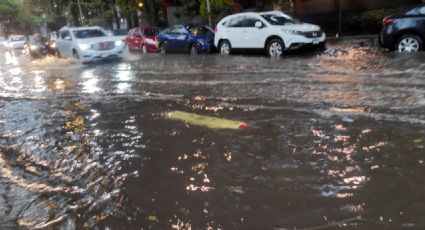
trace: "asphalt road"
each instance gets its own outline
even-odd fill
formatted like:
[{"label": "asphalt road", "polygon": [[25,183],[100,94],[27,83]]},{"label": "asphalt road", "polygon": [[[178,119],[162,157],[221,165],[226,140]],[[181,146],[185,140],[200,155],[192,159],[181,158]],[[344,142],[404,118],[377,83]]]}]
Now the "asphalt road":
[{"label": "asphalt road", "polygon": [[[214,54],[195,56],[180,54],[128,54],[120,61],[83,65],[74,60],[51,57],[33,59],[18,53],[0,52],[0,228],[32,228],[95,229],[315,229],[339,227],[350,229],[425,229],[425,164],[425,53],[403,54],[384,52],[375,48],[334,44],[323,52],[294,52],[280,59],[271,59],[257,54],[224,56]],[[242,130],[218,130],[169,119],[166,114],[172,111],[181,111],[245,122],[249,127]]]}]

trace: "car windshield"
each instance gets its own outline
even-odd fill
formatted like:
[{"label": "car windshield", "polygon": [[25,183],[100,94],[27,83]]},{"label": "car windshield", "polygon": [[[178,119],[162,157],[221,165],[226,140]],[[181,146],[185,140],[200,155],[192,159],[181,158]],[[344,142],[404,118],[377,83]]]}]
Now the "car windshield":
[{"label": "car windshield", "polygon": [[25,41],[25,38],[23,37],[12,37],[8,40],[13,42],[18,41]]},{"label": "car windshield", "polygon": [[159,30],[155,28],[147,28],[149,29],[144,29],[143,32],[145,36],[157,36],[159,34]]},{"label": "car windshield", "polygon": [[99,29],[87,29],[85,30],[77,30],[73,32],[75,37],[79,39],[91,38],[96,37],[103,37],[107,36],[105,32]]},{"label": "car windshield", "polygon": [[206,34],[210,32],[214,32],[211,29],[206,26],[200,25],[196,25],[198,26],[187,26],[187,30],[193,35],[201,35]]},{"label": "car windshield", "polygon": [[118,29],[120,30],[112,30],[112,34],[115,36],[122,36],[127,35],[127,30],[123,29]]},{"label": "car windshield", "polygon": [[41,41],[42,40],[38,37],[29,37],[29,42],[34,43],[40,43]]},{"label": "car windshield", "polygon": [[281,15],[275,14],[266,14],[261,16],[272,25],[277,25],[294,24],[298,24],[299,22],[298,20],[291,18],[288,16]]}]

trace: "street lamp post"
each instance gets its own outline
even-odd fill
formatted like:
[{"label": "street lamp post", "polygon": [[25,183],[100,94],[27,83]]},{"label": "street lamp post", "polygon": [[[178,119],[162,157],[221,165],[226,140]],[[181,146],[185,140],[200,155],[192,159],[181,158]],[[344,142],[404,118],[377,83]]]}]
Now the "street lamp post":
[{"label": "street lamp post", "polygon": [[209,24],[210,27],[212,27],[211,12],[210,1],[208,0],[206,0],[207,5],[207,9]]},{"label": "street lamp post", "polygon": [[80,19],[81,25],[84,25],[82,11],[81,7],[80,0],[77,0],[78,7],[79,9]]}]

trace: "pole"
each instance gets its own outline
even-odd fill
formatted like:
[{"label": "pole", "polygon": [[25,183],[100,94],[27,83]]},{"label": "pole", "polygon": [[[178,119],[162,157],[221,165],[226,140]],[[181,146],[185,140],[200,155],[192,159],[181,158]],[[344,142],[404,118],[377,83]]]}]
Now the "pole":
[{"label": "pole", "polygon": [[340,36],[342,32],[342,16],[343,4],[343,0],[338,0],[338,4],[339,2],[338,7],[338,35]]},{"label": "pole", "polygon": [[208,0],[206,0],[207,6],[208,18],[209,22],[209,26],[212,27],[211,12],[210,1]]},{"label": "pole", "polygon": [[79,10],[80,18],[81,25],[83,26],[84,24],[82,12],[80,1],[81,0],[77,0]]}]

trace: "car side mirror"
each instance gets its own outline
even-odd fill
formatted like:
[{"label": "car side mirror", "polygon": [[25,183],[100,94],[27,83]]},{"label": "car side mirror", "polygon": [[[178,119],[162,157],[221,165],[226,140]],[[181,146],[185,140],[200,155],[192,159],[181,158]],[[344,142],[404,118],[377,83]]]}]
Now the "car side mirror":
[{"label": "car side mirror", "polygon": [[71,36],[67,36],[63,39],[66,40],[72,41],[70,40],[72,40]]},{"label": "car side mirror", "polygon": [[255,27],[258,28],[262,28],[263,27],[263,23],[261,21],[257,21],[256,23],[255,21]]}]

